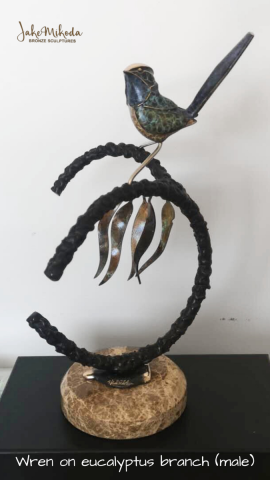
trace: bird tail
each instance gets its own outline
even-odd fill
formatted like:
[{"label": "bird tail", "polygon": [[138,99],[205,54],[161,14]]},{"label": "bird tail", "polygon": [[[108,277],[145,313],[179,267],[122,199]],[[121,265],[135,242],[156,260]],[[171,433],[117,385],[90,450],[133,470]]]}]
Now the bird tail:
[{"label": "bird tail", "polygon": [[187,109],[187,111],[193,118],[197,116],[199,112],[204,105],[224,79],[239,59],[252,40],[254,36],[252,33],[247,33],[244,37],[227,55],[216,67],[212,72],[195,97],[192,103]]}]

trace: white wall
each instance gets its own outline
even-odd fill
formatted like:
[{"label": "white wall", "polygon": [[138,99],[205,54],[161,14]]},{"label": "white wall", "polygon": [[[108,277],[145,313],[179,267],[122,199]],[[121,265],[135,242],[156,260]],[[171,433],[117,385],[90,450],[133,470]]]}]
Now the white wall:
[{"label": "white wall", "polygon": [[[249,30],[255,32],[255,38],[237,65],[201,112],[196,125],[177,134],[167,141],[158,157],[174,178],[181,182],[199,205],[209,225],[213,248],[213,264],[212,287],[193,325],[171,351],[181,353],[266,353],[270,351],[269,291],[270,283],[269,147],[270,89],[270,8],[268,2],[261,0],[192,0],[156,0],[50,1],[17,0],[6,4],[1,29],[1,147],[0,203],[1,207],[0,312],[0,366],[11,366],[18,355],[55,355],[54,351],[24,321],[35,310],[39,311],[70,338],[91,350],[110,345],[144,345],[166,332],[184,306],[192,285],[196,267],[196,245],[187,221],[178,211],[168,248],[163,257],[142,276],[142,287],[134,281],[126,282],[130,267],[130,251],[127,236],[119,269],[112,280],[102,287],[93,279],[98,263],[97,232],[90,234],[59,282],[50,282],[43,272],[56,247],[79,216],[100,195],[127,181],[136,166],[133,160],[108,158],[95,162],[74,179],[60,198],[49,189],[67,164],[87,150],[108,141],[140,144],[145,141],[132,124],[125,101],[123,70],[129,63],[142,62],[153,66],[161,92],[183,107],[188,105],[214,67]],[[84,32],[75,44],[34,44],[17,42],[20,20],[25,28],[64,25]],[[158,217],[162,202],[154,201]],[[158,242],[157,237],[150,253],[154,250]],[[151,177],[147,171],[141,177]]]}]

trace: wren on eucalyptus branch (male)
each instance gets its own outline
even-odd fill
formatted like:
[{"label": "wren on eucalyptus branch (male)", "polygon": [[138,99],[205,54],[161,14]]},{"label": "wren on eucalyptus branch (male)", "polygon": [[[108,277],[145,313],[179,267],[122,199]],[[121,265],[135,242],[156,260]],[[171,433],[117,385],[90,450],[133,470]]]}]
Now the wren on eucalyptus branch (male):
[{"label": "wren on eucalyptus branch (male)", "polygon": [[[49,260],[45,273],[48,278],[55,281],[60,279],[66,267],[72,260],[75,253],[98,222],[100,262],[96,276],[102,272],[111,251],[108,270],[101,284],[107,282],[115,272],[119,263],[124,235],[133,211],[132,201],[142,196],[143,201],[134,221],[131,237],[132,265],[129,279],[136,275],[139,281],[141,273],[147,268],[163,253],[169,237],[175,215],[172,202],[188,220],[193,231],[198,251],[198,265],[192,290],[185,307],[178,318],[173,322],[169,331],[154,343],[138,349],[123,349],[123,353],[119,355],[119,350],[115,349],[115,354],[93,353],[78,347],[38,312],[34,312],[27,320],[30,326],[58,352],[67,356],[76,365],[87,366],[91,369],[84,373],[86,382],[95,380],[108,386],[119,388],[128,388],[151,381],[149,363],[170,350],[171,346],[185,333],[194,320],[206,295],[206,290],[210,288],[210,277],[212,270],[212,249],[207,225],[197,205],[187,193],[183,186],[171,177],[156,159],[149,166],[155,181],[132,182],[141,169],[152,160],[164,141],[171,135],[181,129],[194,123],[199,111],[232,68],[252,40],[253,34],[247,34],[214,70],[187,109],[183,109],[160,94],[151,68],[141,64],[133,65],[125,70],[127,101],[136,127],[148,138],[159,144],[152,154],[139,147],[122,143],[116,145],[109,141],[105,146],[100,145],[74,160],[57,179],[52,188],[54,192],[60,195],[72,178],[86,166],[106,156],[132,158],[141,164],[125,184],[100,197],[81,215],[57,248],[53,257]],[[151,243],[155,233],[156,219],[151,198],[160,197],[166,201],[162,209],[162,231],[159,244],[153,255],[139,269],[139,262]],[[71,409],[63,394],[64,413],[73,424],[77,413],[65,414]],[[92,434],[92,419],[89,419],[86,432]],[[77,423],[79,428],[86,423],[83,416]],[[76,370],[75,377],[83,375]],[[143,421],[143,431],[145,435],[145,426]],[[122,434],[118,438],[124,438]]]}]

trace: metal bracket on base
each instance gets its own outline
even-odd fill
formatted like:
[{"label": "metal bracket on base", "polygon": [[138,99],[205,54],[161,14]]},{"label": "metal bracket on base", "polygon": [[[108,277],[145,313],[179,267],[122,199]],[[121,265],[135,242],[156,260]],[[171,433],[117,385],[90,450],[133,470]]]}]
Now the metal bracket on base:
[{"label": "metal bracket on base", "polygon": [[95,380],[109,387],[122,389],[129,388],[148,383],[151,379],[151,372],[149,364],[145,364],[134,372],[123,374],[125,375],[120,375],[116,373],[113,373],[91,367],[83,372],[83,377],[89,381]]}]

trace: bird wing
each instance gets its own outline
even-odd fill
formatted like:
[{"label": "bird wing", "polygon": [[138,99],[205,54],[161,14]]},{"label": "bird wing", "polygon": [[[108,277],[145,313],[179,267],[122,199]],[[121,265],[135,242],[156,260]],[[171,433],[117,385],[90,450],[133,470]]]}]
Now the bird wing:
[{"label": "bird wing", "polygon": [[186,127],[187,123],[190,119],[190,116],[186,114],[185,110],[180,108],[176,106],[173,108],[159,108],[149,107],[145,106],[140,106],[136,108],[136,114],[138,121],[144,130],[152,135],[158,134],[162,134],[169,135],[176,132],[182,128]]},{"label": "bird wing", "polygon": [[153,108],[161,110],[170,110],[177,109],[178,107],[173,101],[163,96],[158,93],[159,94],[151,94],[150,96],[144,104],[145,107],[149,108]]}]

